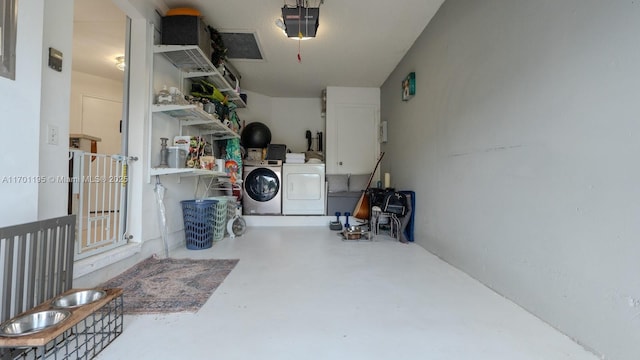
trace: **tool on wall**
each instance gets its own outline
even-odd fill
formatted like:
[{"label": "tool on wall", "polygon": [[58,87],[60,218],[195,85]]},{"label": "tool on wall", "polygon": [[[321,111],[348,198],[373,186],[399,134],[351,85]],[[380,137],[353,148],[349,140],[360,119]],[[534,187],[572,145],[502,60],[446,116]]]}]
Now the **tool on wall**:
[{"label": "tool on wall", "polygon": [[316,137],[313,137],[312,133],[310,130],[306,130],[305,136],[307,140],[307,151],[314,151],[313,147],[314,147],[313,143],[314,139],[316,142],[315,147],[316,147],[315,151],[320,152],[324,151],[323,150],[323,134],[320,130],[316,132]]},{"label": "tool on wall", "polygon": [[307,147],[307,151],[311,151],[312,143],[312,134],[310,130],[308,130],[306,131]]}]

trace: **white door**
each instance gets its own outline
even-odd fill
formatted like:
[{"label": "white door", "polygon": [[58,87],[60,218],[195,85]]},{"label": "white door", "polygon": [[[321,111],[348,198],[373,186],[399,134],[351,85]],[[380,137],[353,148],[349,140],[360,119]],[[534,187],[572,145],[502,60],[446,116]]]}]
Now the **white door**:
[{"label": "white door", "polygon": [[[122,111],[123,103],[121,102],[89,96],[83,96],[82,101],[82,130],[84,134],[97,137],[101,139],[97,144],[97,148],[94,153],[105,155],[121,154],[122,142],[120,130],[120,122],[122,118]],[[93,161],[87,164],[85,171],[100,179],[107,179],[109,175],[114,174],[120,170],[113,168],[122,165],[118,162],[113,162],[108,159],[103,160],[99,158],[93,157]],[[92,196],[93,200],[88,210],[94,212],[105,210],[111,212],[119,210],[119,202],[109,201],[109,195],[98,191]],[[89,201],[89,194],[85,194],[85,201]],[[84,191],[89,191],[90,187],[86,186]]]},{"label": "white door", "polygon": [[98,144],[97,153],[106,154],[119,154],[122,150],[122,139],[120,131],[120,122],[122,118],[122,111],[123,105],[122,101],[116,101],[89,96],[84,95],[82,99],[82,129],[84,134],[98,137],[102,139]]},{"label": "white door", "polygon": [[327,148],[327,173],[334,174],[370,174],[376,164],[379,146],[378,141],[378,109],[377,105],[359,104],[335,104],[335,120],[334,127],[336,140],[334,149]]}]

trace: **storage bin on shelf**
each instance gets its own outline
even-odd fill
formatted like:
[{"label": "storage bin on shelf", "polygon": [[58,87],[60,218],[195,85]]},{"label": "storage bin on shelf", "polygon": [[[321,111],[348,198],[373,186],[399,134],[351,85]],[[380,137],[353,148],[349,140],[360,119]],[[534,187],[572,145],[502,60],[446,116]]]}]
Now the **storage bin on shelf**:
[{"label": "storage bin on shelf", "polygon": [[196,250],[210,248],[213,244],[216,220],[217,207],[218,201],[210,199],[204,199],[202,200],[185,200],[181,202],[183,212],[186,246],[189,249]]},{"label": "storage bin on shelf", "polygon": [[214,197],[208,197],[205,199],[217,201],[215,213],[214,232],[213,237],[214,241],[219,241],[223,239],[225,235],[226,223],[227,216],[228,210],[228,198],[224,196],[218,196]]}]

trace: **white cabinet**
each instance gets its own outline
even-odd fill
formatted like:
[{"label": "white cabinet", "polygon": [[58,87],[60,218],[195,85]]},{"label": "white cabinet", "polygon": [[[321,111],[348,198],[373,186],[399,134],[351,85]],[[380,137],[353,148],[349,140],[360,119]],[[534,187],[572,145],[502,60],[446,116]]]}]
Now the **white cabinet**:
[{"label": "white cabinet", "polygon": [[380,101],[380,92],[378,88],[361,88],[327,87],[326,140],[326,169],[328,174],[367,174],[372,171],[376,163],[379,153],[378,129],[379,125]]},{"label": "white cabinet", "polygon": [[[222,176],[227,175],[223,172],[219,172],[189,168],[159,168],[155,167],[159,161],[160,137],[165,137],[172,140],[175,135],[196,135],[205,136],[208,142],[233,138],[239,138],[238,134],[226,126],[218,119],[194,105],[155,105],[151,105],[151,116],[149,136],[150,150],[149,176],[168,174]],[[238,107],[245,107],[246,105],[237,92],[235,87],[231,86],[224,77],[210,62],[199,47],[195,45],[156,45],[153,53],[160,54],[170,62],[179,72],[180,76],[179,83],[184,84],[186,80],[191,80],[203,78],[212,83]]]},{"label": "white cabinet", "polygon": [[282,205],[282,213],[285,215],[324,215],[325,211],[325,164],[288,164],[284,163],[282,171],[283,184]]}]

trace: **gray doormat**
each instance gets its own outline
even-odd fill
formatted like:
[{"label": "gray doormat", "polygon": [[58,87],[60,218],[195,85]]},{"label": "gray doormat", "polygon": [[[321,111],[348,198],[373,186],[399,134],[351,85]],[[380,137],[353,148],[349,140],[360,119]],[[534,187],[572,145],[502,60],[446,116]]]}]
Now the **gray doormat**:
[{"label": "gray doormat", "polygon": [[207,259],[203,260],[181,259],[159,259],[150,257],[101,285],[104,288],[120,288],[124,290],[123,298],[125,314],[149,314],[183,312],[197,312],[240,260],[236,259]]}]

